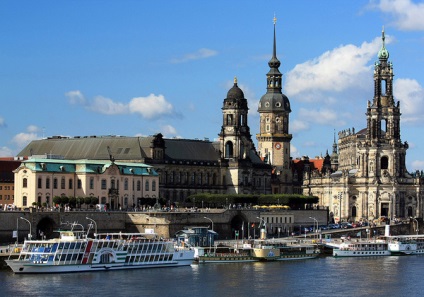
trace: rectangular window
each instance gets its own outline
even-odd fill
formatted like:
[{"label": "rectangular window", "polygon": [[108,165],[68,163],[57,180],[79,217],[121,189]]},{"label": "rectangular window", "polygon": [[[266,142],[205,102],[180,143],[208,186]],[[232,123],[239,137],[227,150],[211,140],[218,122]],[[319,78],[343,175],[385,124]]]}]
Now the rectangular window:
[{"label": "rectangular window", "polygon": [[145,191],[149,191],[149,182],[150,181],[146,180],[145,185]]},{"label": "rectangular window", "polygon": [[27,206],[27,196],[23,196],[23,206]]},{"label": "rectangular window", "polygon": [[93,190],[94,188],[94,177],[90,177],[90,189]]},{"label": "rectangular window", "polygon": [[58,183],[57,178],[54,178],[53,183],[53,188],[56,189],[57,189],[58,185]]},{"label": "rectangular window", "polygon": [[65,186],[66,182],[64,177],[62,177],[61,182],[61,189],[65,189]]},{"label": "rectangular window", "polygon": [[82,188],[82,183],[81,179],[78,179],[77,182],[77,188],[80,189]]},{"label": "rectangular window", "polygon": [[69,179],[69,189],[73,189],[73,180],[71,179]]},{"label": "rectangular window", "polygon": [[101,188],[102,190],[106,190],[107,188],[107,186],[106,179],[102,179],[101,182]]},{"label": "rectangular window", "polygon": [[46,189],[50,189],[50,178],[46,178]]},{"label": "rectangular window", "polygon": [[42,188],[42,178],[40,177],[39,176],[38,181],[37,187],[40,189]]}]

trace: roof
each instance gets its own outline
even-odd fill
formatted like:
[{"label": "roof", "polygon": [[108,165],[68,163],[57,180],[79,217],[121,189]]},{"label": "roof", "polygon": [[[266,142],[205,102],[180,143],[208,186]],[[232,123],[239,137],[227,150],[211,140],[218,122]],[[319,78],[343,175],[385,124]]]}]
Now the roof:
[{"label": "roof", "polygon": [[[154,136],[142,137],[112,136],[92,136],[88,137],[76,137],[72,138],[66,137],[55,137],[39,140],[34,140],[21,151],[17,156],[27,156],[51,154],[61,156],[70,160],[86,159],[105,160],[110,160],[109,150],[115,160],[128,161],[143,161],[150,156],[150,152]],[[179,139],[164,139],[165,143],[165,159],[216,161],[220,159],[219,152],[214,148],[214,144],[211,141]]]},{"label": "roof", "polygon": [[165,158],[170,159],[206,161],[216,161],[220,159],[219,151],[216,150],[212,142],[208,141],[198,140],[176,139],[165,139]]},{"label": "roof", "polygon": [[79,160],[46,159],[41,158],[33,158],[22,162],[21,167],[29,168],[30,170],[44,172],[67,172],[102,173],[115,164],[118,168],[121,174],[126,175],[159,175],[153,168],[154,167],[141,163],[137,163],[133,162],[129,163],[121,162],[116,162],[101,160],[86,160],[88,159]]}]

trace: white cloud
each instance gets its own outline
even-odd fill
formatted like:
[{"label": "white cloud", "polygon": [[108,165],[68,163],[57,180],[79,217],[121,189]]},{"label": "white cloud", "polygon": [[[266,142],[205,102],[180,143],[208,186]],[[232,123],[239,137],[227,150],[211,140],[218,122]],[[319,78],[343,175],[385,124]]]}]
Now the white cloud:
[{"label": "white cloud", "polygon": [[70,91],[66,93],[65,94],[66,97],[68,97],[68,100],[70,104],[74,104],[83,105],[86,103],[85,97],[83,95],[79,90],[74,90],[76,91]]},{"label": "white cloud", "polygon": [[93,102],[90,103],[89,109],[96,112],[108,115],[125,114],[129,113],[128,112],[128,106],[122,103],[118,102],[114,102],[112,99],[103,97],[102,96],[98,96],[94,98]]},{"label": "white cloud", "polygon": [[38,127],[34,125],[30,125],[26,128],[26,132],[23,132],[18,134],[13,137],[11,141],[17,148],[19,150],[26,146],[29,143],[34,140],[40,139],[41,137],[36,133],[42,130]]},{"label": "white cloud", "polygon": [[134,98],[128,103],[117,102],[109,98],[98,96],[91,101],[85,99],[84,95],[79,91],[71,91],[65,94],[68,97],[71,104],[79,104],[85,106],[86,109],[99,113],[109,115],[115,115],[136,113],[147,119],[151,119],[165,115],[175,114],[175,112],[172,104],[167,101],[163,95],[157,95],[151,94],[146,97],[138,97]]},{"label": "white cloud", "polygon": [[169,125],[165,125],[161,126],[161,131],[164,136],[170,138],[168,137],[172,137],[177,136],[178,132],[177,131],[173,126]]},{"label": "white cloud", "polygon": [[299,153],[299,152],[295,146],[291,143],[290,146],[290,155],[293,156],[298,157]]},{"label": "white cloud", "polygon": [[41,138],[35,133],[31,133],[33,132],[27,133],[25,133],[23,132],[18,134],[13,137],[12,142],[13,143],[19,148],[22,148],[32,141]]},{"label": "white cloud", "polygon": [[295,119],[297,120],[291,120],[290,123],[290,130],[294,133],[300,132],[301,131],[308,130],[309,128],[309,124],[307,121],[303,121],[299,120]]},{"label": "white cloud", "polygon": [[35,133],[36,133],[40,131],[41,129],[38,127],[34,125],[29,125],[26,130],[28,131],[26,132]]},{"label": "white cloud", "polygon": [[424,161],[418,160],[416,160],[412,162],[411,165],[412,166],[412,170],[422,170],[423,167],[424,169]]},{"label": "white cloud", "polygon": [[193,53],[189,53],[180,58],[175,58],[171,60],[171,63],[182,63],[194,60],[204,59],[207,58],[217,55],[218,53],[217,51],[205,48],[202,48],[197,51]]},{"label": "white cloud", "polygon": [[[286,74],[285,89],[288,96],[298,95],[297,100],[304,101],[329,100],[324,98],[320,92],[341,92],[353,87],[358,88],[364,87],[366,84],[360,83],[371,76],[371,67],[367,65],[374,56],[377,60],[376,54],[381,47],[381,38],[379,37],[374,39],[371,43],[365,42],[359,47],[351,44],[342,46],[326,52],[316,58],[297,65],[290,71]],[[389,42],[390,38],[385,38]]]},{"label": "white cloud", "polygon": [[0,157],[10,157],[14,155],[11,149],[7,147],[0,147]]},{"label": "white cloud", "polygon": [[323,125],[340,126],[345,124],[345,122],[339,119],[338,116],[340,113],[339,111],[333,110],[326,108],[316,109],[318,110],[301,108],[300,107],[298,117],[304,119],[309,122],[315,123]]},{"label": "white cloud", "polygon": [[399,100],[401,109],[403,115],[402,120],[406,122],[414,122],[423,121],[422,116],[424,109],[424,89],[416,80],[410,79],[397,79],[394,83],[394,88],[395,98]]},{"label": "white cloud", "polygon": [[6,127],[6,124],[4,118],[0,117],[0,127]]},{"label": "white cloud", "polygon": [[174,111],[172,104],[167,101],[163,95],[157,95],[151,94],[146,97],[138,97],[132,99],[128,106],[131,113],[137,113],[148,119],[152,119],[156,117],[159,117],[163,115],[172,114]]},{"label": "white cloud", "polygon": [[382,0],[375,2],[373,1],[370,6],[379,10],[384,13],[392,15],[394,19],[393,23],[398,29],[403,30],[424,30],[424,3],[415,3],[410,0]]}]

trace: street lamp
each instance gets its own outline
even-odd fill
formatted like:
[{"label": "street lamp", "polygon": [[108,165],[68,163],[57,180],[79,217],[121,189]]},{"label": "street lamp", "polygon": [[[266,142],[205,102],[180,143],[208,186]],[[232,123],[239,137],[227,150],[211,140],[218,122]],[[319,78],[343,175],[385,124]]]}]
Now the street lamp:
[{"label": "street lamp", "polygon": [[28,220],[22,217],[19,218],[26,221],[27,221],[29,225],[30,229],[28,236],[29,240],[31,240],[32,236],[32,229],[31,222]]},{"label": "street lamp", "polygon": [[[316,233],[317,233],[318,227],[318,220],[314,217],[309,217],[309,218],[314,220],[314,227],[315,231],[314,229],[314,233]],[[317,226],[315,230],[315,222],[316,223],[316,227]],[[314,238],[315,238],[315,234],[314,234]]]},{"label": "street lamp", "polygon": [[214,231],[214,224],[212,220],[212,219],[209,218],[205,216],[204,219],[206,219],[210,221],[212,225],[212,231]]},{"label": "street lamp", "polygon": [[339,224],[341,224],[342,218],[342,204],[343,194],[344,193],[340,192],[339,191],[338,196],[339,203],[340,211]]},{"label": "street lamp", "polygon": [[94,237],[96,238],[97,236],[97,226],[96,222],[92,219],[88,217],[85,218],[88,220],[89,220],[94,223],[95,229]]}]

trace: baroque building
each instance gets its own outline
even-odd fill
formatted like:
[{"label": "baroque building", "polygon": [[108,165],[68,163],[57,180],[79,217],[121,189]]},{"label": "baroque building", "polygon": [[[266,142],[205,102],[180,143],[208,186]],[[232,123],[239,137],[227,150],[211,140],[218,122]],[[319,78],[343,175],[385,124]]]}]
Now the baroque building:
[{"label": "baroque building", "polygon": [[274,18],[274,33],[272,58],[268,63],[270,69],[267,75],[267,93],[261,97],[258,108],[260,119],[259,133],[256,135],[258,143],[258,149],[261,156],[273,167],[272,190],[272,194],[285,193],[293,193],[292,162],[290,155],[290,144],[292,136],[289,132],[289,115],[291,111],[289,99],[282,92],[282,73],[278,70],[281,64],[276,55],[276,18]]},{"label": "baroque building", "polygon": [[[271,166],[262,160],[257,152],[253,143],[248,124],[248,104],[243,92],[238,86],[235,78],[233,87],[229,90],[222,106],[223,119],[218,141],[182,139],[165,139],[161,133],[146,137],[103,136],[78,137],[65,137],[57,136],[31,141],[17,156],[29,156],[51,154],[59,156],[72,163],[76,160],[116,160],[116,162],[147,164],[153,166],[159,176],[159,198],[168,205],[176,205],[186,202],[188,196],[197,193],[228,194],[271,194],[271,178],[272,170]],[[116,197],[112,199],[108,196],[98,195],[100,199],[106,197],[106,202],[110,204],[113,209],[118,207],[117,201],[124,201],[124,193],[121,188],[113,187],[112,182],[106,182],[107,190],[112,191]],[[143,205],[142,198],[146,198],[146,192],[139,192],[130,202]],[[24,192],[19,192],[18,201],[23,200]],[[41,195],[41,202],[47,202],[47,195]],[[33,198],[36,202],[40,200],[35,193]],[[197,201],[197,206],[206,206]]]},{"label": "baroque building", "polygon": [[374,66],[374,94],[372,102],[368,101],[366,113],[366,128],[355,132],[354,128],[344,130],[338,133],[338,142],[334,141],[332,156],[327,155],[327,166],[309,166],[317,160],[307,160],[304,170],[303,181],[303,190],[305,195],[314,195],[319,197],[319,205],[329,207],[330,213],[336,221],[341,220],[346,221],[373,220],[377,218],[384,217],[391,219],[413,217],[423,217],[423,177],[419,172],[413,173],[408,173],[405,162],[408,143],[401,140],[400,118],[401,120],[400,102],[395,100],[393,86],[393,65],[389,60],[389,53],[385,46],[385,35],[383,29],[382,36],[382,46],[378,53],[378,60]]},{"label": "baroque building", "polygon": [[44,156],[33,156],[28,160],[23,161],[14,172],[15,180],[15,206],[24,208],[36,205],[50,207],[54,204],[53,198],[57,196],[64,197],[91,197],[98,198],[98,203],[107,205],[112,209],[132,209],[137,205],[143,205],[143,198],[159,199],[159,177],[157,172],[150,166],[144,164],[131,162],[131,163],[116,162],[112,160],[65,160],[57,156],[46,155]]}]

